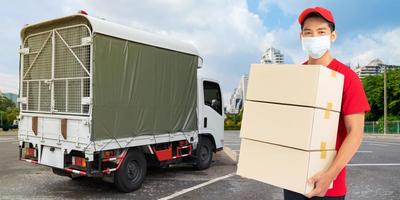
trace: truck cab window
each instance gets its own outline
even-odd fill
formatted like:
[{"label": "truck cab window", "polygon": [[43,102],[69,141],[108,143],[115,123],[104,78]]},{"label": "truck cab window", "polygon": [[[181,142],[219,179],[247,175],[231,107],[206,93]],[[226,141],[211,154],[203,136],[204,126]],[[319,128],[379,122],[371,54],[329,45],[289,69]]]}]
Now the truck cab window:
[{"label": "truck cab window", "polygon": [[218,84],[213,82],[208,81],[204,81],[203,83],[204,93],[204,104],[211,107],[213,109],[218,113],[221,115],[222,115],[222,105],[220,88]]}]

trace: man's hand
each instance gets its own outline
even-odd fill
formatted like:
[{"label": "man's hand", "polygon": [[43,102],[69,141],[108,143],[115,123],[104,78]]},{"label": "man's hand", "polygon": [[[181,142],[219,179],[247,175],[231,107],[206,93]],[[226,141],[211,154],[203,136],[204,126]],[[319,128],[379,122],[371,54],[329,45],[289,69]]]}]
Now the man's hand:
[{"label": "man's hand", "polygon": [[333,181],[335,177],[331,174],[325,171],[323,171],[318,173],[308,180],[309,184],[313,185],[315,186],[313,190],[309,193],[304,196],[308,196],[306,197],[311,198],[315,196],[322,197],[324,197],[329,188],[330,185]]},{"label": "man's hand", "polygon": [[361,143],[363,135],[364,123],[365,113],[355,113],[344,117],[345,126],[348,134],[344,140],[333,162],[327,171],[320,172],[314,176],[309,180],[310,184],[314,184],[316,188],[306,195],[309,199],[314,196],[324,197],[326,193],[329,188],[330,183],[334,180],[339,173],[351,159],[354,155],[358,149]]}]

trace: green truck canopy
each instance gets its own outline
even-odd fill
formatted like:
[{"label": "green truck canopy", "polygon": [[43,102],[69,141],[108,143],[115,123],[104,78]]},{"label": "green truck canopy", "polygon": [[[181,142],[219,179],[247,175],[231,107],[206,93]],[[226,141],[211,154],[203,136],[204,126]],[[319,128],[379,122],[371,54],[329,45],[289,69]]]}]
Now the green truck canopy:
[{"label": "green truck canopy", "polygon": [[197,67],[198,57],[196,56],[146,45],[99,34],[95,34],[93,42],[93,83],[92,140],[130,137],[144,135],[153,135],[185,131],[192,131],[197,130]]}]

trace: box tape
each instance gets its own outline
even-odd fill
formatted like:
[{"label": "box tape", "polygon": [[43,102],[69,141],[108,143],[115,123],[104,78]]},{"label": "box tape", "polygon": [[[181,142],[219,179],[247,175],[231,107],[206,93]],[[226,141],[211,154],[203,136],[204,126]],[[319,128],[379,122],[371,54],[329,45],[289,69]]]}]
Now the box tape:
[{"label": "box tape", "polygon": [[324,117],[325,119],[329,119],[330,117],[330,112],[331,112],[333,107],[333,103],[332,102],[328,102],[326,108],[325,107]]},{"label": "box tape", "polygon": [[327,145],[326,142],[321,142],[320,147],[320,159],[326,159],[327,155],[326,146]]}]

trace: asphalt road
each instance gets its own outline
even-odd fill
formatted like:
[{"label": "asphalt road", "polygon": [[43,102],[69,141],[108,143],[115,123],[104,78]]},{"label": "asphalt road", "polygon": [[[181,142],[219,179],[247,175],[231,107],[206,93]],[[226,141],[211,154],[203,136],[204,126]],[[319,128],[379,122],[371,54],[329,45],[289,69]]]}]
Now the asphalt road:
[{"label": "asphalt road", "polygon": [[[17,142],[15,136],[4,136],[0,135],[0,199],[75,199],[79,198],[90,199],[206,199],[267,199],[278,200],[282,199],[282,190],[278,188],[251,180],[242,178],[233,174],[236,170],[236,165],[223,151],[216,154],[211,168],[203,171],[194,171],[191,166],[183,165],[176,166],[163,170],[154,169],[149,171],[141,189],[132,193],[122,194],[115,190],[112,185],[97,179],[85,178],[78,180],[70,180],[69,178],[53,175],[50,169],[46,167],[23,162],[17,160]],[[352,160],[351,164],[368,164],[364,166],[353,165],[349,167],[348,174],[350,192],[347,199],[362,199],[368,200],[387,199],[400,200],[400,139],[366,139],[356,157]],[[226,132],[225,140],[227,147],[234,148],[239,151],[239,146],[234,144],[241,143],[237,132]],[[391,166],[373,165],[391,163]]]},{"label": "asphalt road", "polygon": [[[356,200],[376,200],[385,199],[400,200],[400,136],[394,137],[386,136],[388,137],[380,136],[376,137],[370,136],[366,136],[359,150],[350,162],[348,166],[347,175],[348,192],[347,199]],[[225,146],[229,148],[231,151],[240,155],[240,144],[239,131],[227,131],[225,134]]]},{"label": "asphalt road", "polygon": [[112,184],[104,182],[99,179],[89,178],[85,178],[77,180],[72,180],[67,177],[56,176],[52,173],[50,168],[21,161],[18,161],[17,138],[14,136],[0,136],[0,199],[76,199],[80,198],[89,199],[157,199],[165,197],[182,190],[205,182],[220,176],[226,175],[234,172],[236,168],[235,163],[221,152],[216,154],[211,168],[203,171],[196,171],[190,166],[186,165],[174,166],[168,169],[162,170],[159,169],[149,170],[144,183],[141,189],[131,193],[126,194],[120,193],[114,188]]}]

